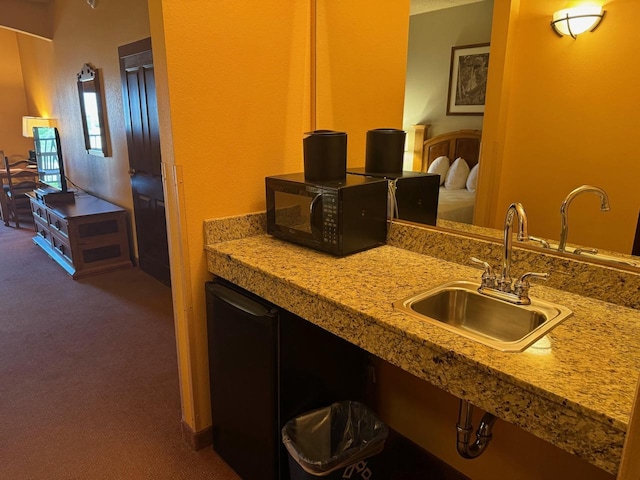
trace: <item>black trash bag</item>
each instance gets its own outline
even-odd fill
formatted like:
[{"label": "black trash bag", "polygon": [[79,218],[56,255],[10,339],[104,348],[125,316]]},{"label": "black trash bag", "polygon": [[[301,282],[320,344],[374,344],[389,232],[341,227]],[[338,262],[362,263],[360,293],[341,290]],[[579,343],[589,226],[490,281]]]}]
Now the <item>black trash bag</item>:
[{"label": "black trash bag", "polygon": [[290,455],[306,472],[316,476],[325,476],[334,471],[380,453],[383,449],[388,433],[388,427],[375,416],[373,412],[364,405],[354,401],[343,401],[301,415],[287,422],[282,429],[282,440]]}]

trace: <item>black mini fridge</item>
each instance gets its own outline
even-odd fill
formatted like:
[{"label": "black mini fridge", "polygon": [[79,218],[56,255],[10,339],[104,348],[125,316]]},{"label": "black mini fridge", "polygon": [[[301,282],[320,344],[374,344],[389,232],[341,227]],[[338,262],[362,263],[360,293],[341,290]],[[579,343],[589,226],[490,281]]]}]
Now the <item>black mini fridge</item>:
[{"label": "black mini fridge", "polygon": [[346,399],[365,402],[367,355],[363,350],[308,322],[222,279],[205,283],[206,299],[213,440],[213,449],[244,480],[276,480],[289,478],[286,451],[281,440],[281,429],[287,421],[304,412]]},{"label": "black mini fridge", "polygon": [[391,211],[389,216],[391,217],[423,224],[436,225],[440,182],[440,175],[420,172],[405,171],[398,173],[375,173],[369,172],[364,168],[353,168],[348,170],[348,173],[378,178],[385,178],[389,181],[390,191],[395,193],[395,201],[390,199],[389,203]]}]

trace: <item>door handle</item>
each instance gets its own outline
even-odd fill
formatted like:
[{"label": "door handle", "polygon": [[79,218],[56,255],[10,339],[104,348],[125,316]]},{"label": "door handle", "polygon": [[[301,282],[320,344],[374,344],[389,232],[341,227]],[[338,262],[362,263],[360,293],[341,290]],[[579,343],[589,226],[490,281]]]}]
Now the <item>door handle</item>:
[{"label": "door handle", "polygon": [[136,169],[132,168],[128,170],[128,172],[130,176],[132,176],[136,174],[137,173]]}]

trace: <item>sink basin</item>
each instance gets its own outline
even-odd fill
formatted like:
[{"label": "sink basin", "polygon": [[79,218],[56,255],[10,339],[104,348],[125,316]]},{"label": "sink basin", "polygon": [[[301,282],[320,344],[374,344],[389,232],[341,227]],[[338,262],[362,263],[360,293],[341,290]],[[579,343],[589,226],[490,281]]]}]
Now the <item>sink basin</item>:
[{"label": "sink basin", "polygon": [[532,298],[530,305],[517,305],[478,293],[479,284],[466,281],[455,281],[393,303],[394,308],[502,351],[521,352],[538,340],[572,314],[570,310],[562,306]]}]

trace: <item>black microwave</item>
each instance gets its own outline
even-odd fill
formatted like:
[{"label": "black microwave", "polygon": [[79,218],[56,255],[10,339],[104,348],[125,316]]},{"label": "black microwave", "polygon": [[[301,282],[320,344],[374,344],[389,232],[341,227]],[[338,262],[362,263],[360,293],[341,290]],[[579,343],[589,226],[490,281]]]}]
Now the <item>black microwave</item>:
[{"label": "black microwave", "polygon": [[387,181],[383,179],[347,174],[344,179],[331,181],[306,181],[303,173],[266,177],[267,233],[275,237],[338,256],[342,256],[384,244],[386,240],[387,226]]}]

